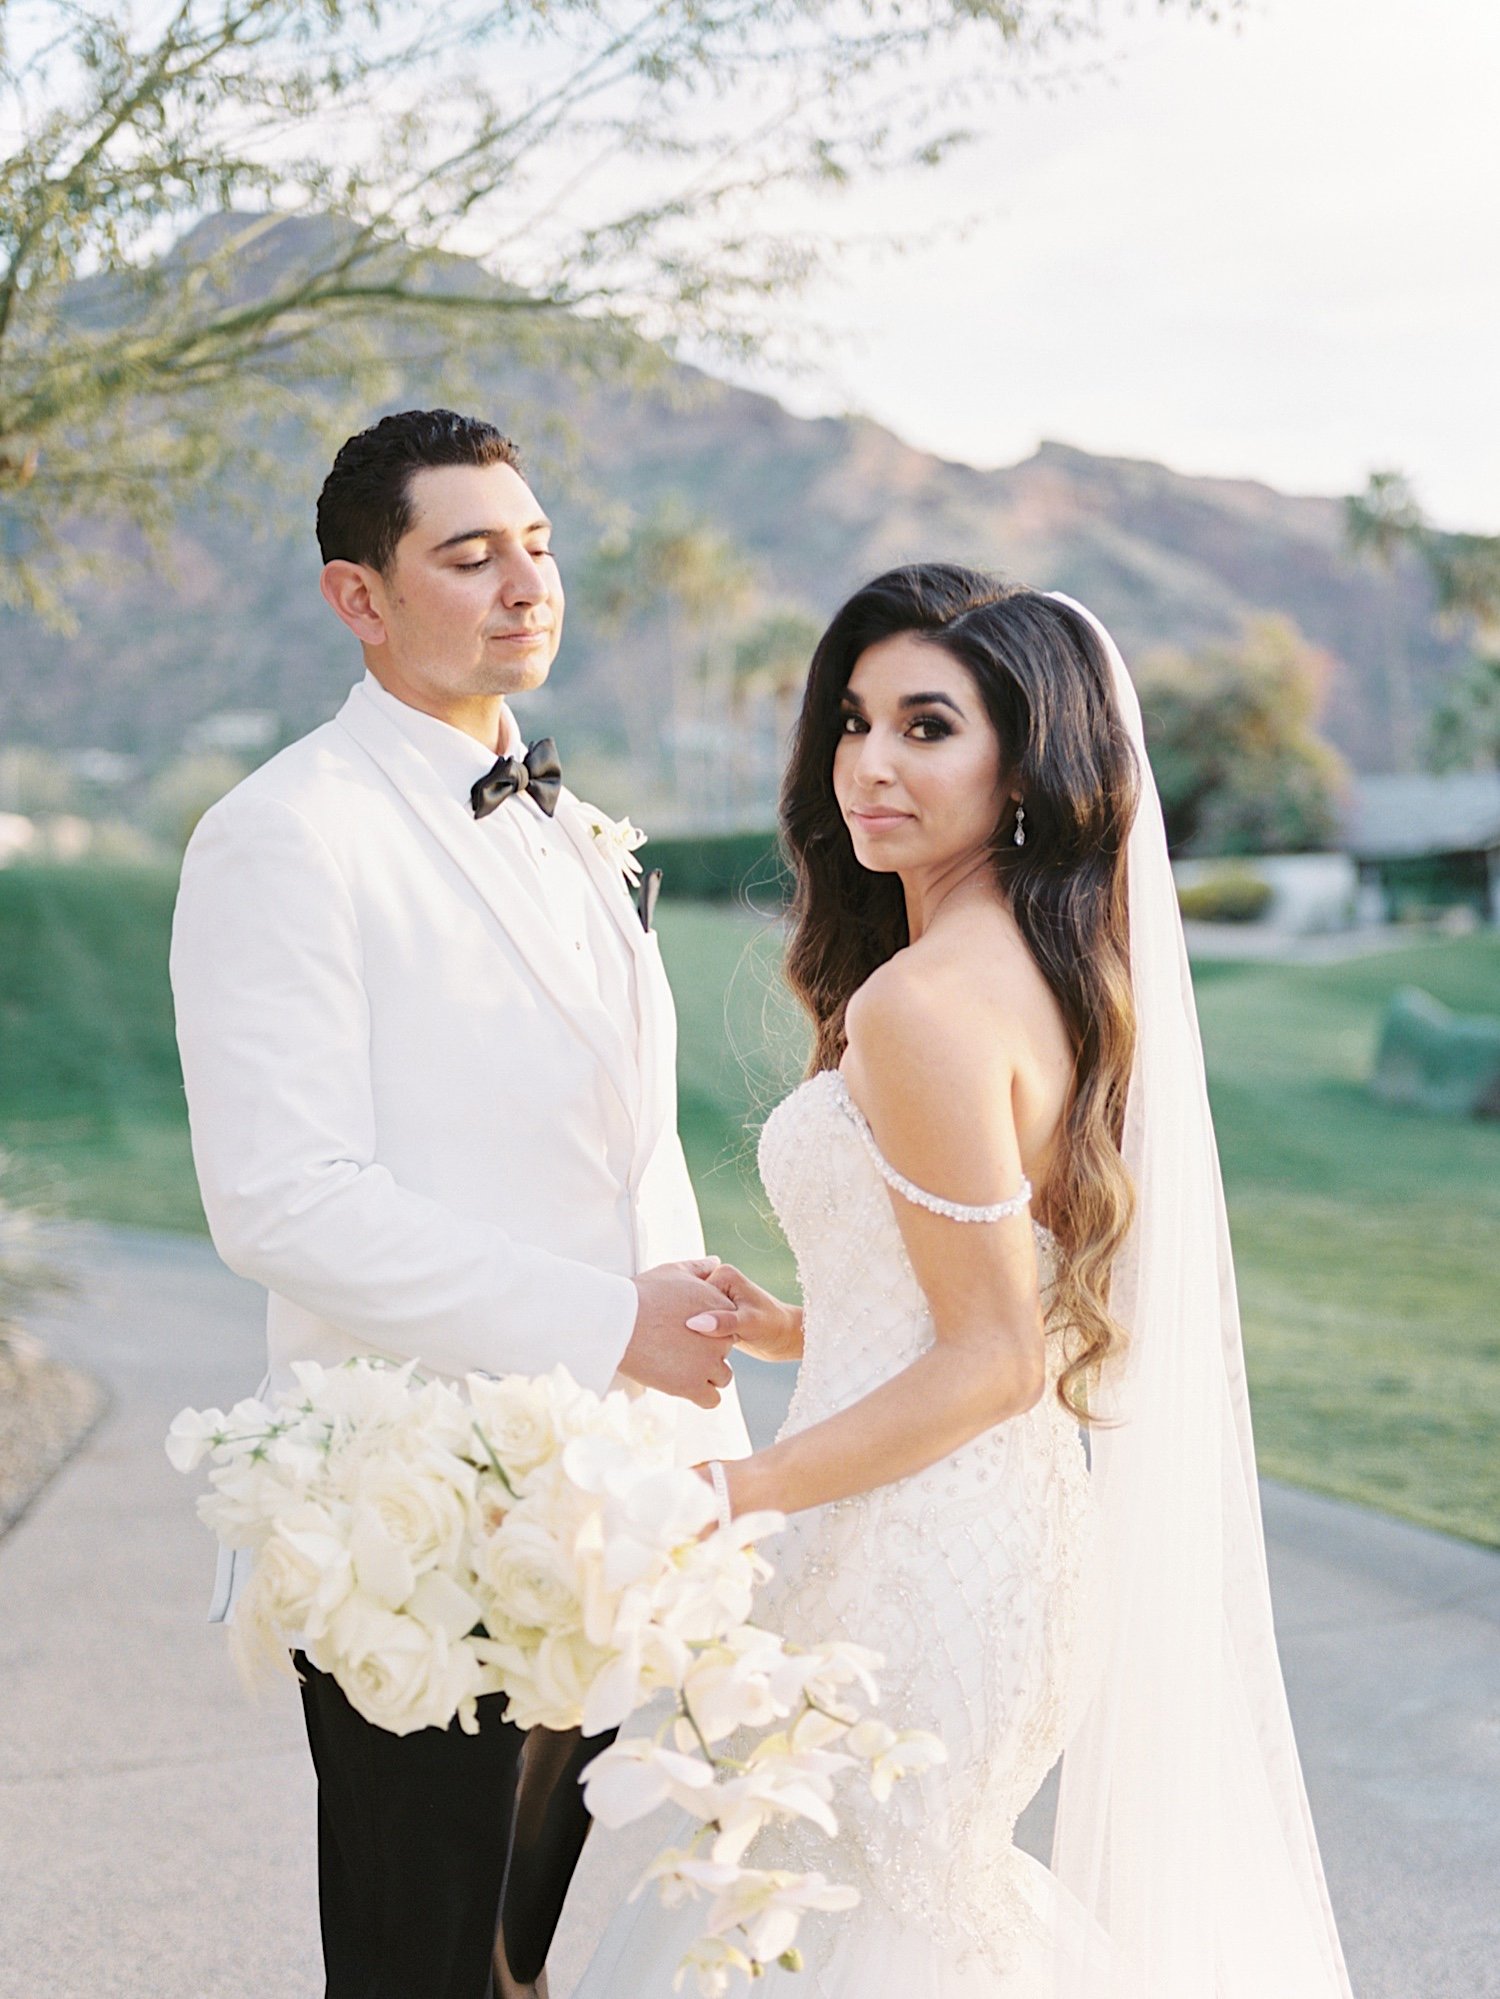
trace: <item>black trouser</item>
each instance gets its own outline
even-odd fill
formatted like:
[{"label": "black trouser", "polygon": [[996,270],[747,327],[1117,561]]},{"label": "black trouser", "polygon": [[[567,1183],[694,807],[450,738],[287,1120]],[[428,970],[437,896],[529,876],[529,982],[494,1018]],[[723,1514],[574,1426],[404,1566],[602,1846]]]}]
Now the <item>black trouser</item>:
[{"label": "black trouser", "polygon": [[298,1655],[304,1712],[318,1782],[319,1888],[327,1999],[506,1999],[535,1989],[588,1827],[577,1773],[611,1739],[534,1731],[529,1737],[501,1719],[503,1695],[480,1699],[478,1736],[465,1735],[457,1724],[396,1737],[359,1717],[335,1682]]}]

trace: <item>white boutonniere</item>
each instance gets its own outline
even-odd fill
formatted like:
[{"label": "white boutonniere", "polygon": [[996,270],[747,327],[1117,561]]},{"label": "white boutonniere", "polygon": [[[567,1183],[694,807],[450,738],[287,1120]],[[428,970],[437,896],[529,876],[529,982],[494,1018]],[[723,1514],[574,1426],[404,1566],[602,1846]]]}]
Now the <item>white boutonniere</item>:
[{"label": "white boutonniere", "polygon": [[636,857],[637,850],[646,843],[649,836],[625,817],[615,821],[592,806],[584,806],[593,840],[606,861],[620,870],[628,887],[632,890],[638,886],[642,875],[642,864]]}]

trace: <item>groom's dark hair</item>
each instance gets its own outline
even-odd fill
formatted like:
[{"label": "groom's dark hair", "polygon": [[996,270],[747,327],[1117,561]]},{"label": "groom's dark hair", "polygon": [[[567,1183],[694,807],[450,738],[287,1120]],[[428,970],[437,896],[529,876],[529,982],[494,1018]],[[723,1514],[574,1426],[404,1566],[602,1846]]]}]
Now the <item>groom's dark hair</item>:
[{"label": "groom's dark hair", "polygon": [[318,498],[315,528],[323,561],[346,560],[386,573],[398,543],[411,525],[410,481],[417,470],[454,465],[506,465],[521,471],[517,446],[489,422],[445,409],[403,411],[392,414],[348,439],[339,450]]}]

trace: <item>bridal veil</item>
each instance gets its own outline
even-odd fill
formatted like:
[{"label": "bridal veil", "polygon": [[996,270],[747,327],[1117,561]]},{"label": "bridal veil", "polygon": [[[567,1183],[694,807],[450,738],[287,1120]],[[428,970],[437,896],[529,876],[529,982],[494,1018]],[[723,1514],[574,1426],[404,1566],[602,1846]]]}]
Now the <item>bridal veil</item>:
[{"label": "bridal veil", "polygon": [[[1097,1531],[1076,1654],[1080,1664],[1054,1837],[1052,1871],[1111,1940],[1107,1999],[1347,1999],[1350,1991],[1310,1817],[1275,1644],[1234,1274],[1191,979],[1158,796],[1147,764],[1139,703],[1119,651],[1102,624],[1071,597],[1049,594],[1089,623],[1107,653],[1118,703],[1140,763],[1142,791],[1128,846],[1131,952],[1138,1037],[1122,1142],[1138,1205],[1113,1278],[1112,1309],[1130,1336],[1124,1359],[1100,1387],[1090,1445]],[[1096,1974],[1060,1950],[1055,1981],[1057,1999],[1101,1999]]]}]

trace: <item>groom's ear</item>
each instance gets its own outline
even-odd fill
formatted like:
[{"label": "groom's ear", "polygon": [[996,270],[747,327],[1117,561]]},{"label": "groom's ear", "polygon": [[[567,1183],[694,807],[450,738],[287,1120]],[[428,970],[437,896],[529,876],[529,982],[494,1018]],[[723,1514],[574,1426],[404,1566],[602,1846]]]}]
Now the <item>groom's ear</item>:
[{"label": "groom's ear", "polygon": [[364,645],[381,645],[387,640],[386,628],[372,592],[373,573],[363,565],[336,558],[325,565],[321,574],[320,585],[323,596],[338,617]]}]

